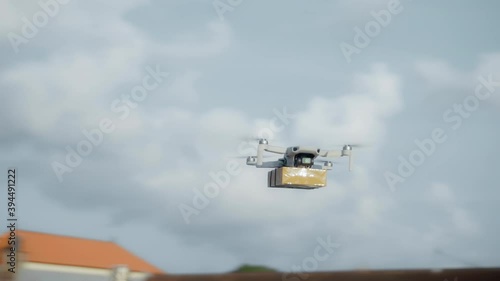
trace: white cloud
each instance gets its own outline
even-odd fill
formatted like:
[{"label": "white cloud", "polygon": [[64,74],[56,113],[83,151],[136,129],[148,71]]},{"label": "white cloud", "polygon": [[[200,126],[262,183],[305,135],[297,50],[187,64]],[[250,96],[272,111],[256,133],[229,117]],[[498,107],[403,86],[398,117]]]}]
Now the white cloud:
[{"label": "white cloud", "polygon": [[200,133],[198,141],[199,146],[203,147],[203,151],[208,153],[213,157],[215,152],[221,157],[230,155],[237,156],[237,148],[241,141],[241,137],[247,133],[251,127],[249,118],[239,110],[227,108],[215,108],[201,115],[199,120],[200,128]]},{"label": "white cloud", "polygon": [[[469,95],[473,95],[476,86],[479,82],[478,78],[481,77],[487,78],[489,75],[493,75],[493,81],[497,82],[500,81],[500,53],[490,53],[481,55],[474,69],[467,71],[461,70],[452,66],[448,62],[441,60],[429,60],[419,61],[415,63],[415,67],[416,71],[432,89],[434,91],[438,94],[448,94],[451,89],[454,95],[461,93],[466,89]],[[500,105],[500,96],[498,93],[500,89],[497,87],[494,94],[486,101],[488,102]],[[460,100],[455,101],[459,102]]]},{"label": "white cloud", "polygon": [[172,97],[176,100],[181,101],[187,103],[194,103],[198,102],[200,98],[197,90],[195,86],[196,81],[200,78],[201,74],[198,72],[188,71],[184,73],[173,78],[173,80],[167,90],[169,95],[167,96]]},{"label": "white cloud", "polygon": [[447,214],[450,218],[454,228],[459,234],[468,235],[476,235],[480,233],[480,226],[471,213],[467,210],[460,206],[459,202],[457,202],[456,196],[451,188],[447,185],[440,183],[433,183],[430,188],[431,199],[443,209]]},{"label": "white cloud", "polygon": [[439,88],[445,87],[462,88],[467,81],[468,77],[464,74],[458,71],[444,61],[438,60],[435,61],[429,60],[425,61],[420,61],[416,63],[416,70],[418,74],[422,76],[425,80],[433,86]]},{"label": "white cloud", "polygon": [[202,40],[199,39],[199,34],[193,33],[184,34],[176,38],[174,42],[170,42],[166,44],[156,44],[155,49],[156,53],[170,57],[181,58],[193,58],[211,56],[220,54],[230,46],[231,29],[227,24],[214,21],[206,25],[206,33]]},{"label": "white cloud", "polygon": [[340,1],[335,1],[334,9],[333,11],[339,15],[337,16],[349,20],[354,20],[358,21],[365,20],[373,20],[372,16],[369,12],[373,11],[377,12],[383,9],[387,9],[388,0],[342,0]]},{"label": "white cloud", "polygon": [[[474,80],[474,85],[478,83],[478,77],[481,76],[486,78],[488,75],[492,75],[492,80],[498,84],[500,81],[500,53],[491,53],[493,54],[488,54],[481,56],[479,65],[472,75]],[[497,86],[494,91],[490,99],[493,104],[500,106],[500,87]]]},{"label": "white cloud", "polygon": [[395,74],[389,72],[386,66],[382,64],[373,65],[369,73],[356,75],[351,81],[353,90],[351,94],[333,98],[314,98],[309,102],[305,111],[297,116],[297,121],[295,128],[297,136],[301,139],[312,141],[320,141],[322,145],[327,145],[349,143],[376,143],[382,141],[385,133],[385,122],[387,118],[392,116],[402,109],[403,104],[401,91],[400,78]]},{"label": "white cloud", "polygon": [[[118,98],[111,94],[127,81],[133,80],[140,81],[141,74],[140,61],[142,51],[134,48],[116,48],[112,47],[99,54],[76,54],[53,57],[45,61],[21,64],[3,73],[0,80],[4,83],[13,87],[19,91],[15,94],[15,98],[20,104],[20,114],[26,118],[26,123],[21,124],[25,130],[38,134],[43,134],[60,130],[60,122],[69,116],[74,116],[83,127],[97,127],[98,116],[110,115],[110,105],[112,100]],[[76,130],[80,132],[80,128],[63,128],[70,132]],[[130,60],[122,60],[124,56]]]},{"label": "white cloud", "polygon": [[0,21],[0,34],[4,35],[10,32],[19,32],[15,29],[21,21],[21,14],[17,10],[15,6],[14,7],[15,2],[11,1],[0,1],[0,18],[2,18],[2,21]]},{"label": "white cloud", "polygon": [[[62,47],[53,51],[48,58],[37,61],[25,62],[12,66],[0,75],[0,82],[17,90],[11,97],[13,103],[18,105],[18,113],[26,120],[20,124],[24,132],[40,135],[50,132],[60,140],[62,136],[54,133],[62,130],[66,132],[65,137],[72,139],[81,138],[80,128],[96,128],[101,118],[111,116],[110,108],[111,102],[122,94],[129,94],[131,85],[139,83],[145,74],[144,68],[149,58],[154,54],[157,58],[195,56],[200,57],[218,54],[230,43],[229,28],[221,23],[208,23],[207,41],[196,39],[179,42],[174,40],[168,44],[160,44],[149,39],[131,24],[123,20],[123,15],[132,9],[148,2],[143,0],[128,2],[122,6],[111,3],[83,2],[71,2],[61,8],[54,23],[36,44],[41,46],[45,44],[53,49],[55,44]],[[202,74],[198,71],[192,70],[174,77],[174,83],[161,94],[168,95],[186,102],[196,102],[199,98],[194,84]],[[135,116],[127,120],[127,124],[118,124],[126,130],[120,130],[122,135],[127,131],[134,130],[140,122],[141,116]],[[24,11],[30,11],[39,8],[23,4]],[[97,42],[91,49],[84,49],[88,42]],[[189,38],[197,38],[199,34],[192,32]],[[168,66],[161,65],[162,71],[168,71]],[[156,102],[162,101],[160,96]],[[98,13],[94,10],[99,6]]]},{"label": "white cloud", "polygon": [[431,193],[432,197],[431,200],[435,200],[441,203],[445,203],[448,204],[454,201],[455,200],[454,195],[450,187],[447,185],[439,183],[436,183],[431,186]]}]

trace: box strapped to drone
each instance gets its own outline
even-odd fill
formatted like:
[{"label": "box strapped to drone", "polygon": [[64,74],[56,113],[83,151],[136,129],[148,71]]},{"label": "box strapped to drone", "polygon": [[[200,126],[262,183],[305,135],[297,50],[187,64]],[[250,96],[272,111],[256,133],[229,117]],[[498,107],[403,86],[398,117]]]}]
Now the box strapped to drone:
[{"label": "box strapped to drone", "polygon": [[312,189],[316,188],[325,187],[327,182],[327,170],[321,169],[300,168],[294,167],[282,167],[275,169],[268,172],[268,187],[278,187],[299,188]]},{"label": "box strapped to drone", "polygon": [[[260,168],[269,168],[273,169],[268,173],[268,186],[276,188],[290,188],[313,189],[327,186],[327,171],[332,170],[333,166],[333,162],[328,159],[347,156],[349,159],[349,170],[351,170],[352,162],[352,145],[346,145],[340,150],[325,150],[314,147],[307,147],[297,146],[285,148],[285,147],[272,146],[268,144],[267,140],[261,139],[257,148],[257,155],[247,157],[247,165],[251,165]],[[279,154],[282,157],[274,161],[264,161],[264,152],[270,153]],[[327,159],[317,159],[321,157]]]}]

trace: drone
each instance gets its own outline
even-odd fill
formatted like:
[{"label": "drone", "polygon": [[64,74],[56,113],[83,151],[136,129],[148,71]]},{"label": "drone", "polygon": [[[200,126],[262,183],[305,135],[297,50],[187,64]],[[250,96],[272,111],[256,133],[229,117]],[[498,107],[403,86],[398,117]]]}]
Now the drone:
[{"label": "drone", "polygon": [[[247,157],[246,164],[258,168],[273,168],[268,173],[268,187],[282,188],[314,189],[326,186],[327,178],[327,171],[333,170],[333,162],[327,158],[349,157],[349,171],[352,171],[352,148],[357,145],[344,145],[341,150],[327,150],[311,147],[295,146],[286,148],[275,146],[271,146],[266,139],[259,139],[259,144],[257,148],[257,156],[251,156]],[[284,155],[283,157],[275,161],[270,161],[264,162],[265,152]],[[328,160],[317,159],[321,157]],[[322,165],[316,163],[323,163]]]}]

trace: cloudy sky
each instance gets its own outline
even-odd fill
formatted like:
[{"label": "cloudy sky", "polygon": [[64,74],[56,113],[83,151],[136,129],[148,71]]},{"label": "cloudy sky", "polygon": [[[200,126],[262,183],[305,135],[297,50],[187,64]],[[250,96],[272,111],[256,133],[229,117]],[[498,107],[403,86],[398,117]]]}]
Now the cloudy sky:
[{"label": "cloudy sky", "polygon": [[[496,30],[500,23],[498,1],[349,1],[157,0],[103,1],[56,0],[26,1],[4,0],[0,2],[0,119],[0,166],[6,175],[7,167],[17,167],[18,187],[17,192],[19,225],[22,229],[114,241],[170,273],[225,272],[245,263],[267,265],[287,272],[312,257],[320,239],[330,239],[340,246],[314,269],[324,270],[498,266],[500,262],[499,177],[500,151],[496,146],[500,141],[500,40]],[[246,136],[265,136],[274,144],[286,146],[305,145],[332,148],[345,143],[366,143],[372,146],[355,151],[354,169],[350,174],[343,158],[329,175],[327,188],[308,191],[266,188],[267,170],[259,170],[231,157],[253,154],[254,144],[241,139]],[[5,199],[0,214],[7,218]]]}]

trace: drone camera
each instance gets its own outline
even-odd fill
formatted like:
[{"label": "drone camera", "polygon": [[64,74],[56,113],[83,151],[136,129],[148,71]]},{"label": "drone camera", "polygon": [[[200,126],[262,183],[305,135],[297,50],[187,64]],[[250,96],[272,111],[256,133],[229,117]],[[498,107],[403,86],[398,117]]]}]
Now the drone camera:
[{"label": "drone camera", "polygon": [[312,154],[302,154],[302,153],[295,156],[295,167],[310,167],[314,164],[313,161],[313,160],[315,156]]}]

